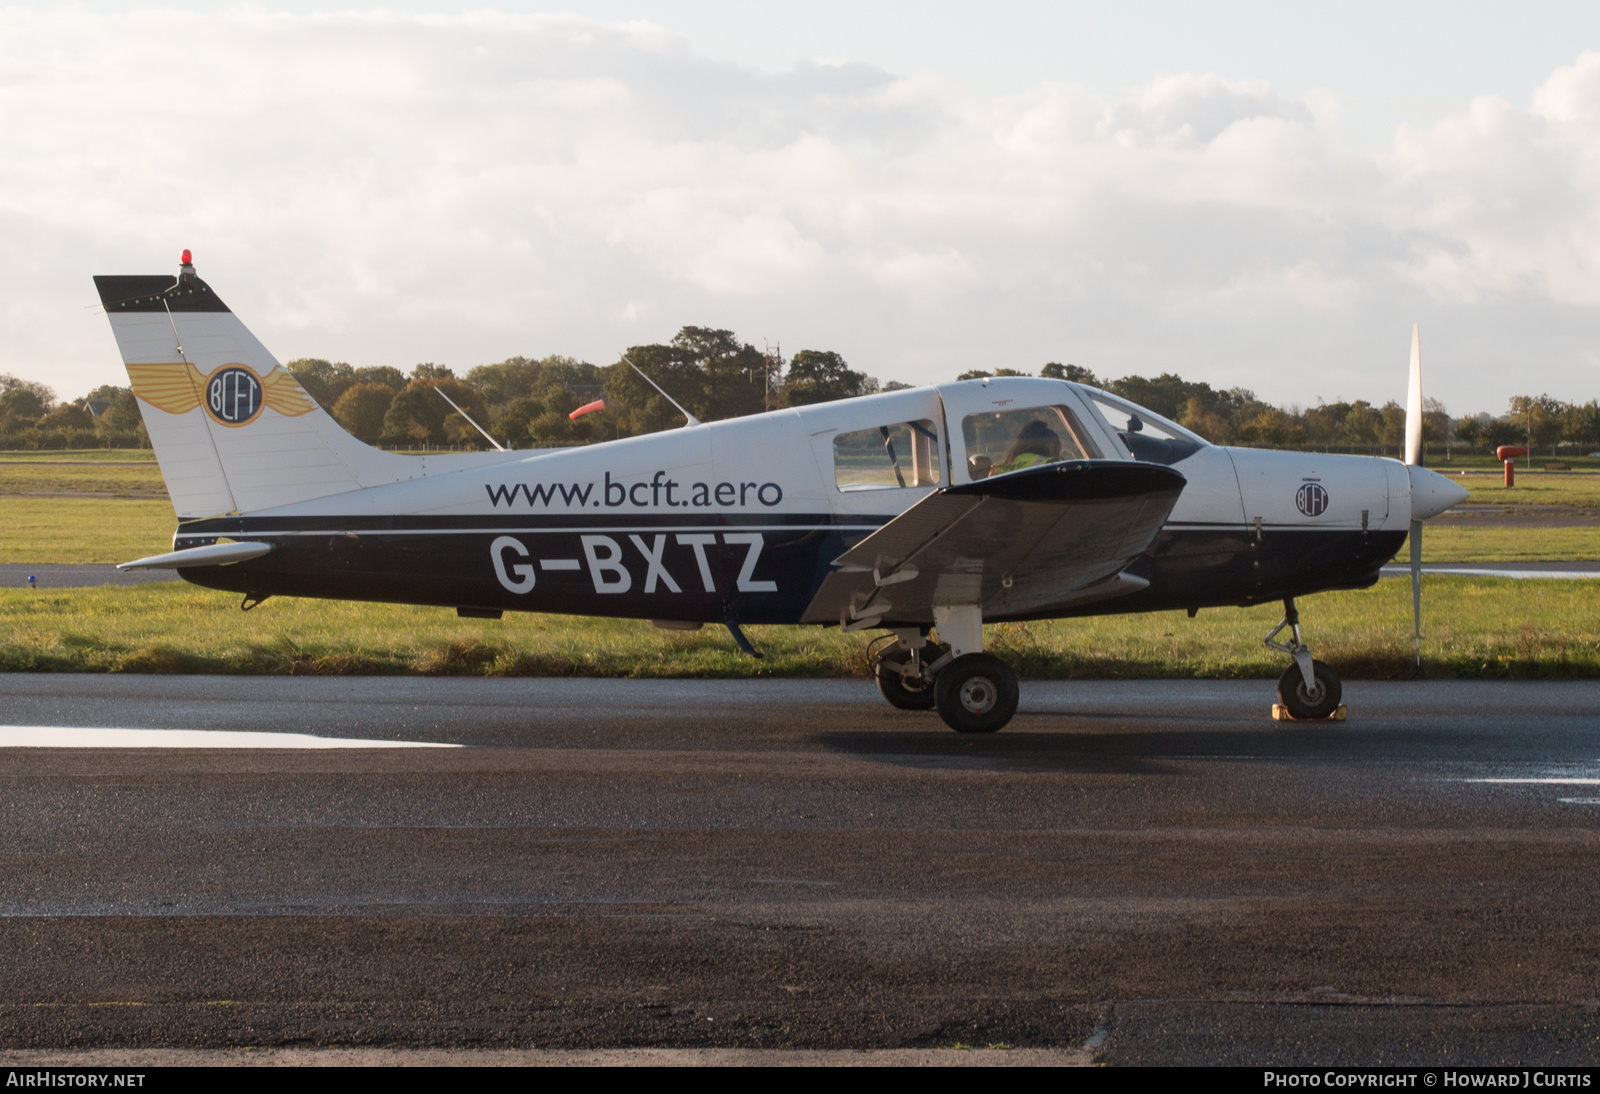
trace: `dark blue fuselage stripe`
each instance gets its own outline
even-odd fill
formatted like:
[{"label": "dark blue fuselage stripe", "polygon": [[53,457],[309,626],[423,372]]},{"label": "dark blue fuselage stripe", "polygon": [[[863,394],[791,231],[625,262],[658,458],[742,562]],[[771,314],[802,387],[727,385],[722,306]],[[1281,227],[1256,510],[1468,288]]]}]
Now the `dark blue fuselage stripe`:
[{"label": "dark blue fuselage stripe", "polygon": [[[526,529],[502,524],[466,529],[456,517],[448,528],[368,528],[352,532],[353,520],[335,520],[332,530],[242,528],[230,534],[252,535],[277,545],[274,553],[246,563],[179,571],[194,584],[246,593],[621,617],[769,623],[797,623],[838,557],[873,529],[865,522],[776,525],[766,522],[690,523],[680,516],[668,522]],[[1050,617],[1248,604],[1327,589],[1368,585],[1404,542],[1405,532],[1311,531],[1256,533],[1236,526],[1225,530],[1165,529],[1126,572],[1150,580],[1150,587],[1124,598],[1037,616]],[[180,531],[179,546],[193,546],[228,531],[209,527],[210,537],[195,535],[195,521]]]}]

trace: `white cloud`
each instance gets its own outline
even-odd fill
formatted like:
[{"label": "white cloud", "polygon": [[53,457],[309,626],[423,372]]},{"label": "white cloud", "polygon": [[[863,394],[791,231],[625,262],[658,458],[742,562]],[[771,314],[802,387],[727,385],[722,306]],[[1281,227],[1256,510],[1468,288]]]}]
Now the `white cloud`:
[{"label": "white cloud", "polygon": [[1600,65],[1600,53],[1584,53],[1573,66],[1560,69],[1535,93],[1532,110],[1522,111],[1495,97],[1477,98],[1465,112],[1446,119],[1425,133],[1402,131],[1396,143],[1392,190],[1397,200],[1389,223],[1398,233],[1410,228],[1419,233],[1409,256],[1400,265],[1404,275],[1440,299],[1479,302],[1509,295],[1525,294],[1588,309],[1600,305]]},{"label": "white cloud", "polygon": [[[932,73],[899,78],[864,65],[804,65],[775,76],[696,56],[682,38],[647,24],[605,24],[568,16],[443,16],[36,12],[0,11],[0,241],[10,259],[0,270],[0,370],[38,377],[69,394],[119,376],[114,349],[92,302],[91,273],[166,271],[181,247],[194,247],[202,273],[281,357],[318,354],[405,367],[424,358],[462,367],[519,353],[569,352],[601,363],[629,343],[668,338],[682,323],[728,325],[752,340],[781,337],[786,348],[829,347],[882,378],[943,379],[976,364],[1029,367],[1067,359],[1110,375],[1171,370],[1285,401],[1340,395],[1385,399],[1400,391],[1411,320],[1428,328],[1435,392],[1455,408],[1494,407],[1515,387],[1589,398],[1600,291],[1600,53],[1553,73],[1525,111],[1489,97],[1378,154],[1339,140],[1337,89],[1286,102],[1266,83],[1180,72],[1111,98],[1053,82],[1017,96],[990,97]],[[1504,368],[1531,353],[1547,377]]]}]

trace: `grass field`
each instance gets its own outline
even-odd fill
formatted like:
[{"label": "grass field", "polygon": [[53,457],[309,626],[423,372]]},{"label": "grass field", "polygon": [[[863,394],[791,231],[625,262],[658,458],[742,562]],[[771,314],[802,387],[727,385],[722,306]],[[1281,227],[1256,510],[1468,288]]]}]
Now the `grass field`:
[{"label": "grass field", "polygon": [[128,462],[147,463],[153,467],[157,465],[155,455],[152,449],[74,449],[41,451],[25,450],[0,450],[0,462],[17,461],[69,464],[88,462],[100,462],[123,463]]},{"label": "grass field", "polygon": [[[116,563],[169,550],[176,522],[170,502],[156,500],[0,497],[0,563]],[[1541,529],[1429,527],[1424,534],[1424,559],[1430,562],[1487,562],[1585,560],[1600,559],[1600,528],[1555,528]]]},{"label": "grass field", "polygon": [[171,503],[163,500],[0,497],[0,563],[36,564],[49,562],[66,564],[117,563],[171,550],[172,534],[177,524]]},{"label": "grass field", "polygon": [[[1459,450],[1453,452],[1448,462],[1440,452],[1429,452],[1426,466],[1442,472],[1450,470],[1475,470],[1499,472],[1504,465],[1491,454],[1466,454]],[[1519,476],[1529,469],[1541,469],[1547,462],[1561,462],[1569,464],[1574,471],[1600,472],[1600,457],[1591,458],[1585,455],[1563,455],[1551,457],[1547,452],[1530,457],[1521,457],[1516,460],[1517,472]]]},{"label": "grass field", "polygon": [[[1424,562],[1495,562],[1600,560],[1600,527],[1539,528],[1529,529],[1496,527],[1478,528],[1426,525],[1423,537]],[[1409,562],[1409,546],[1401,548],[1399,561]]]},{"label": "grass field", "polygon": [[[868,638],[815,628],[751,627],[751,637],[768,655],[760,662],[739,656],[721,627],[686,633],[659,631],[642,622],[512,615],[499,622],[463,620],[444,609],[277,599],[248,614],[238,611],[237,597],[177,583],[150,586],[64,590],[0,590],[0,671],[355,673],[642,676],[865,675]],[[1191,621],[1180,612],[989,627],[989,646],[1027,677],[1273,677],[1286,661],[1259,645],[1280,609],[1208,609]],[[1600,676],[1600,598],[1592,582],[1428,579],[1426,673],[1446,676]],[[0,497],[0,563],[113,563],[168,550],[176,520],[165,499]],[[1388,579],[1371,591],[1322,594],[1304,602],[1309,635],[1319,655],[1350,677],[1403,677],[1416,674],[1411,655],[1409,583]],[[1600,559],[1598,528],[1511,529],[1434,526],[1423,537],[1427,561],[1478,562]],[[0,459],[0,495],[6,483],[67,484],[66,489],[102,489],[85,483],[160,483],[147,453],[27,453],[28,461]],[[1518,479],[1570,504],[1588,504],[1590,480],[1600,506],[1600,476],[1540,473]]]},{"label": "grass field", "polygon": [[[765,660],[741,657],[721,627],[666,633],[643,622],[511,614],[501,621],[462,620],[446,609],[279,599],[242,613],[236,596],[180,584],[63,590],[0,590],[0,671],[323,674],[564,675],[628,677],[866,676],[868,635],[801,627],[748,627]],[[1182,612],[990,626],[988,647],[1028,678],[1277,677],[1288,662],[1260,645],[1281,609],[1270,604],[1252,609],[1207,609],[1191,621]],[[1425,673],[1434,676],[1493,677],[1600,676],[1600,599],[1587,581],[1505,581],[1430,577],[1425,586]],[[1412,656],[1409,582],[1387,579],[1371,590],[1323,594],[1303,600],[1304,623],[1317,654],[1351,678],[1404,678],[1417,675]]]},{"label": "grass field", "polygon": [[67,492],[167,498],[166,489],[155,463],[113,463],[107,460],[96,463],[72,464],[0,460],[0,495],[7,495]]},{"label": "grass field", "polygon": [[1516,485],[1510,488],[1504,486],[1502,473],[1493,472],[1450,473],[1449,478],[1469,491],[1471,503],[1517,506],[1532,505],[1557,505],[1584,508],[1600,508],[1600,474],[1573,472],[1519,472],[1516,477]]},{"label": "grass field", "polygon": [[[165,497],[165,489],[152,451],[119,449],[57,452],[0,452],[0,494],[78,492]],[[1448,464],[1438,461],[1432,467],[1469,490],[1472,502],[1508,505],[1560,505],[1600,509],[1600,459],[1566,458],[1573,468],[1572,472],[1551,472],[1519,466],[1516,487],[1504,488],[1501,466],[1488,457],[1460,457]]]},{"label": "grass field", "polygon": [[0,498],[10,495],[50,493],[78,493],[167,498],[167,492],[153,453],[148,450],[120,450],[76,450],[61,452],[0,452]]}]

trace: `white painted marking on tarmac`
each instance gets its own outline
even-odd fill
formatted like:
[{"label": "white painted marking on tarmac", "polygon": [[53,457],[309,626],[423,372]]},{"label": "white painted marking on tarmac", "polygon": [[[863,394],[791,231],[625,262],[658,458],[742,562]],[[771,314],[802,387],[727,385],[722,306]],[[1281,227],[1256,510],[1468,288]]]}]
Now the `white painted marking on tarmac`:
[{"label": "white painted marking on tarmac", "polygon": [[[1590,580],[1600,579],[1600,571],[1588,570],[1520,570],[1454,567],[1450,568],[1430,568],[1425,566],[1423,572],[1425,576],[1458,576],[1521,579]],[[1400,577],[1409,576],[1409,567],[1385,566],[1380,571],[1382,577]]]},{"label": "white painted marking on tarmac", "polygon": [[458,748],[463,746],[442,743],[323,737],[306,734],[239,731],[216,731],[181,729],[147,729],[40,726],[0,726],[0,748],[205,748],[228,749]]},{"label": "white painted marking on tarmac", "polygon": [[1544,785],[1600,786],[1600,778],[1576,778],[1554,777],[1552,778],[1481,778],[1465,779],[1461,781],[1473,783],[1509,784]]}]

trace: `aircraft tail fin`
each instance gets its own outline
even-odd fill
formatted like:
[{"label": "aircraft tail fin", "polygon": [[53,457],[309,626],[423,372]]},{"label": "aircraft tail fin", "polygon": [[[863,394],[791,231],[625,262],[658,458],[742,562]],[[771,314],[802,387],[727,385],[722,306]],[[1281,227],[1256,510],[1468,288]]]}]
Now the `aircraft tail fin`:
[{"label": "aircraft tail fin", "polygon": [[240,321],[205,282],[197,278],[186,251],[179,276],[95,276],[95,283],[111,324],[176,513],[183,519],[268,509],[413,477],[410,458],[377,450],[352,437],[333,420]]}]

